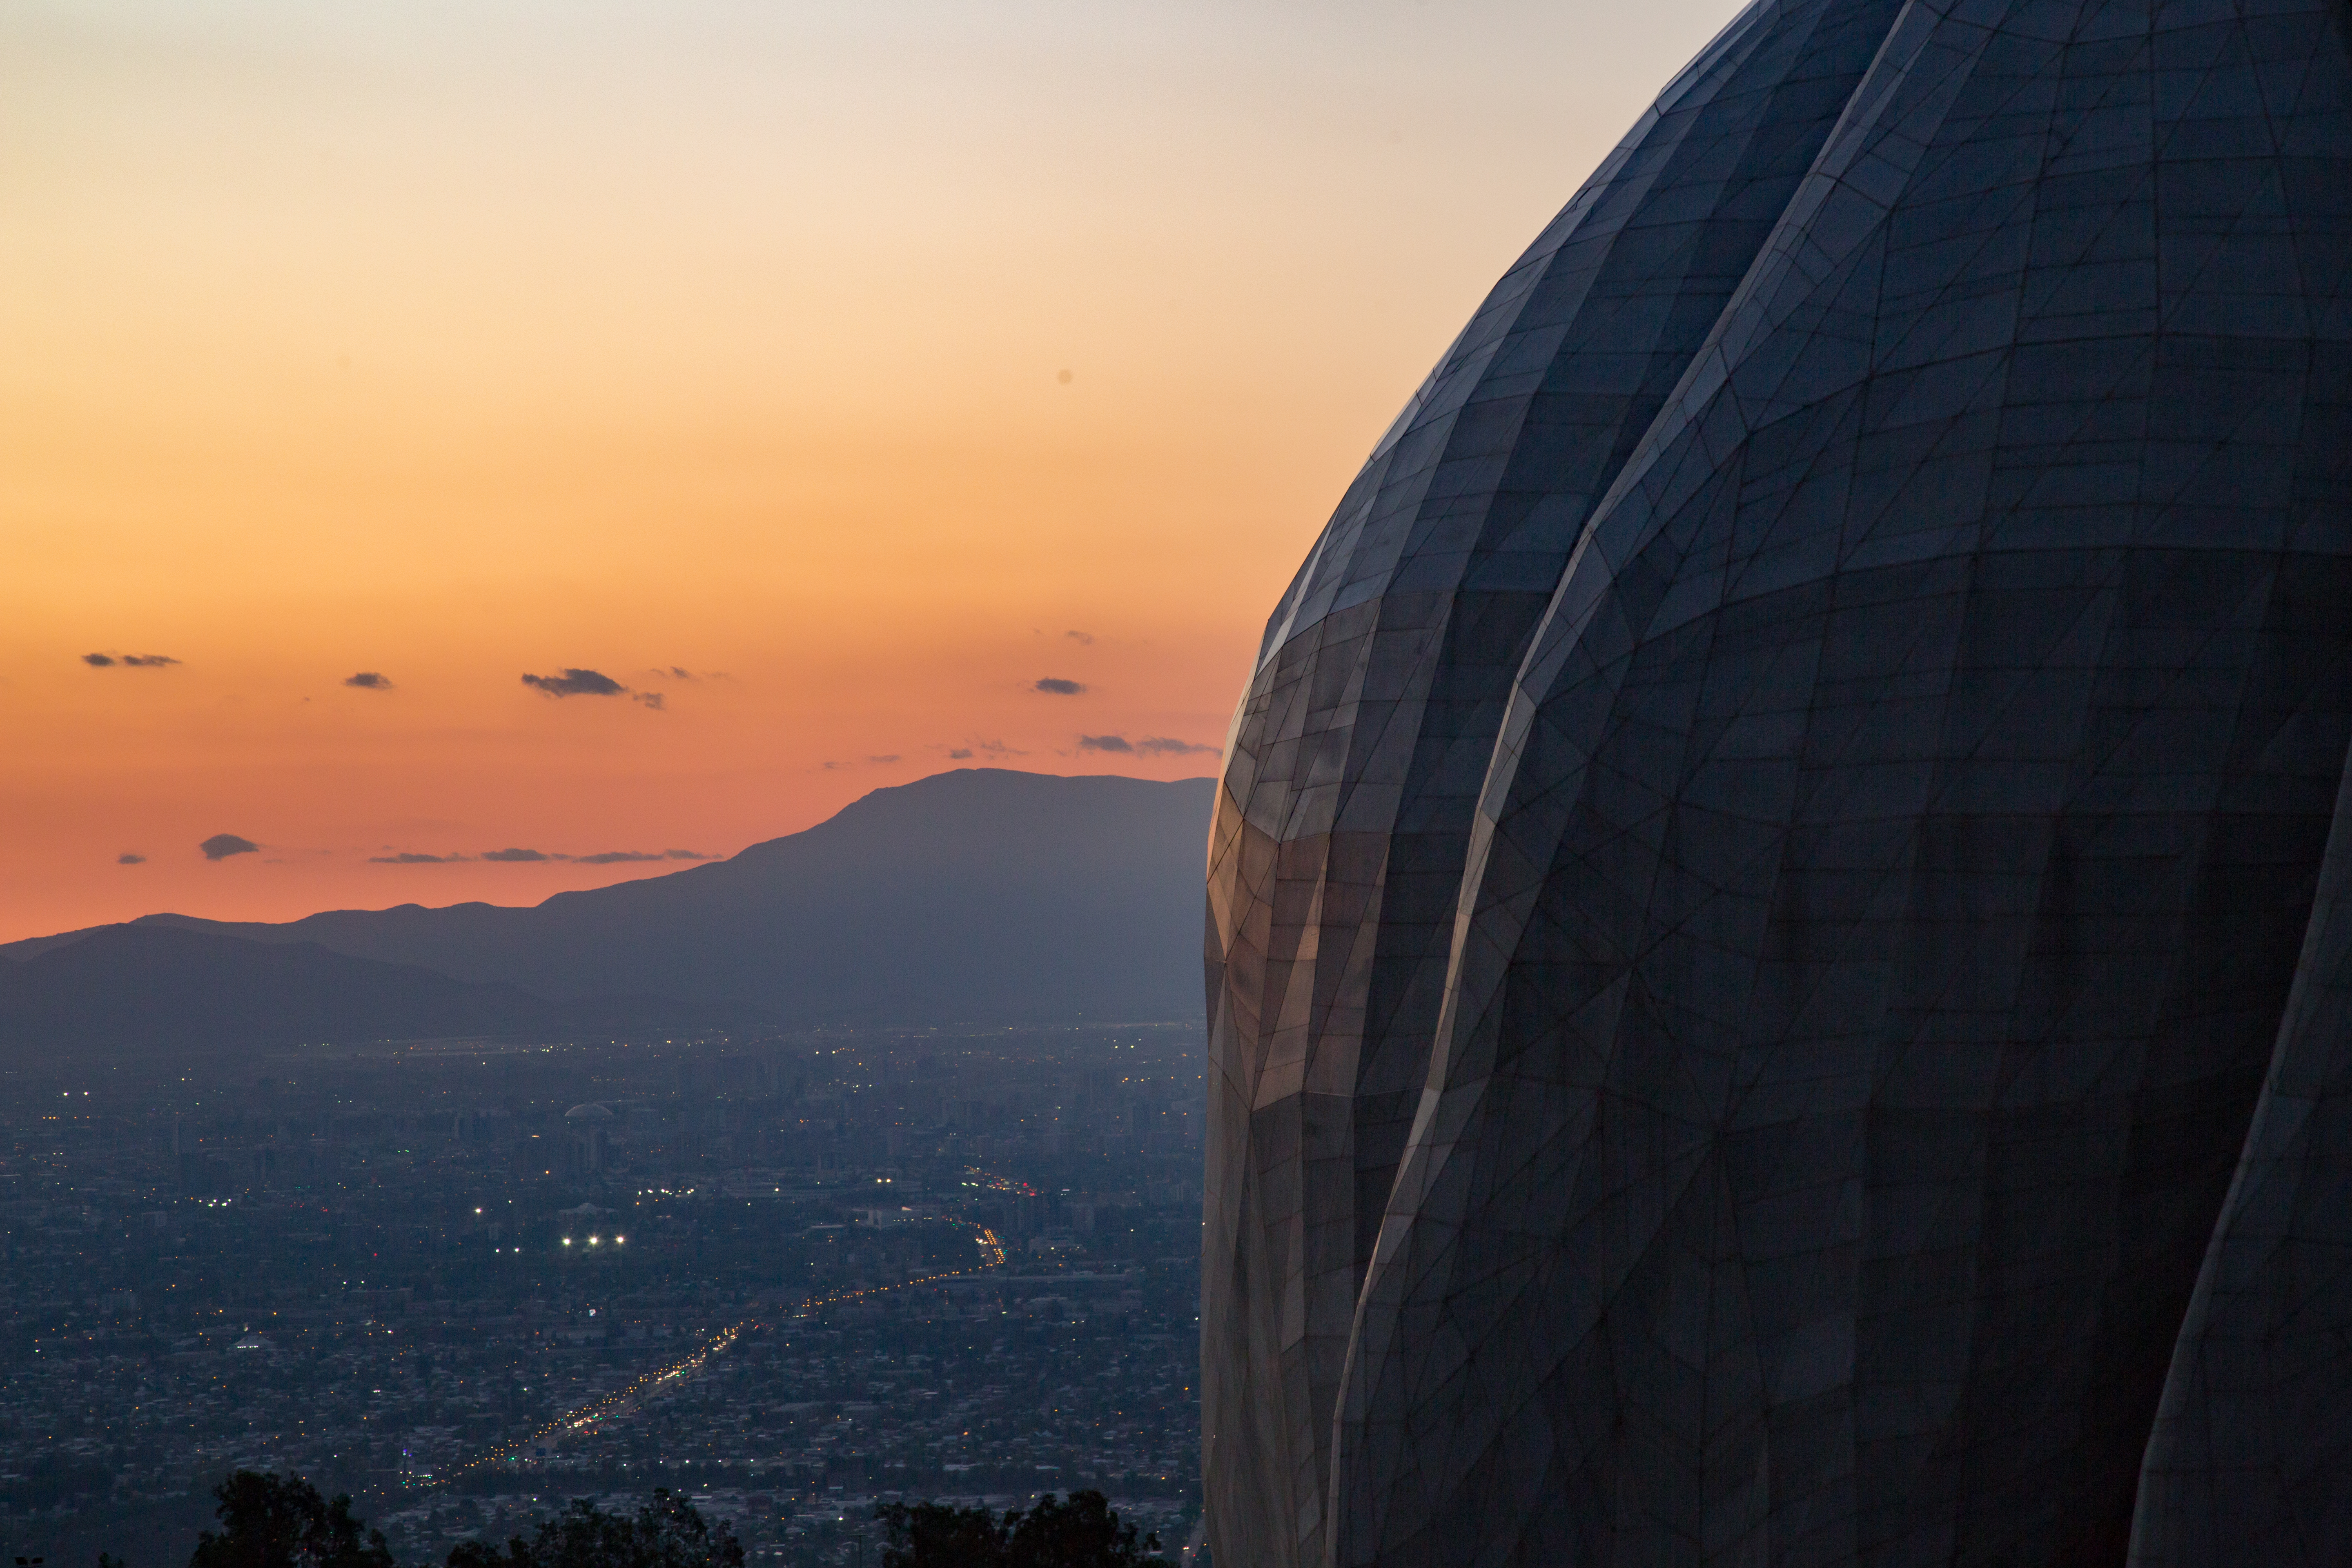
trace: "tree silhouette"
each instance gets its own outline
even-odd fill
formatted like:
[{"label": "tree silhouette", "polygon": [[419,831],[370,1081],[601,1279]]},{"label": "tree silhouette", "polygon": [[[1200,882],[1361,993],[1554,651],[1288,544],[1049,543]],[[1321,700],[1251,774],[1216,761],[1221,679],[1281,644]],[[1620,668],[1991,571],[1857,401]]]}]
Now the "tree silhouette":
[{"label": "tree silhouette", "polygon": [[222,1531],[204,1531],[190,1560],[190,1568],[394,1568],[394,1561],[381,1532],[367,1528],[353,1516],[348,1495],[327,1501],[307,1479],[240,1469],[214,1489]]},{"label": "tree silhouette", "polygon": [[933,1503],[877,1505],[875,1516],[885,1523],[890,1540],[882,1568],[1138,1568],[1164,1563],[1156,1533],[1139,1538],[1135,1525],[1122,1525],[1102,1492],[1089,1489],[1073,1493],[1066,1503],[1048,1492],[1030,1510],[1007,1510],[1000,1520],[987,1506],[966,1508]]}]

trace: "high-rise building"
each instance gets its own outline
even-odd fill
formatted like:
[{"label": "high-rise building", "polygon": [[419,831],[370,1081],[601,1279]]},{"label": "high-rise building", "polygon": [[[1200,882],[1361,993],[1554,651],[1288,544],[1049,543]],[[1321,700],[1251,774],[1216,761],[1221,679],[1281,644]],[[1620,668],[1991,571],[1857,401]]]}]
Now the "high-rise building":
[{"label": "high-rise building", "polygon": [[1210,1542],[1229,1568],[1618,1563],[2252,1563],[2352,1561],[2352,1504],[2332,1482],[2352,1446],[2352,826],[2329,848],[2352,731],[2352,11],[2340,0],[1993,0],[1976,7],[1864,0],[1758,0],[1685,71],[1499,284],[1379,445],[1276,610],[1236,720],[1210,847],[1211,1058],[1202,1391]]}]

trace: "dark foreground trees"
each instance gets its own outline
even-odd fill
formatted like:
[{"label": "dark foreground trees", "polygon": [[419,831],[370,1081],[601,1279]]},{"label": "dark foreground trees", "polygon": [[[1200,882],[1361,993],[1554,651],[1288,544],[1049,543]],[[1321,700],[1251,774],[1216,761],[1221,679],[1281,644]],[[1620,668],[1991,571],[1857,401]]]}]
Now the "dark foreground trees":
[{"label": "dark foreground trees", "polygon": [[307,1480],[240,1469],[214,1489],[222,1531],[202,1532],[189,1568],[395,1568],[382,1532],[368,1529],[352,1515],[350,1498],[341,1495],[329,1502]]},{"label": "dark foreground trees", "polygon": [[541,1523],[533,1538],[511,1537],[503,1552],[480,1542],[463,1542],[448,1554],[447,1568],[743,1568],[744,1550],[724,1521],[713,1531],[688,1500],[659,1488],[635,1516],[604,1512],[587,1500],[574,1500],[563,1513]]},{"label": "dark foreground trees", "polygon": [[882,1568],[1142,1568],[1146,1564],[1164,1564],[1157,1534],[1144,1536],[1139,1544],[1137,1527],[1120,1524],[1101,1491],[1082,1490],[1062,1502],[1049,1493],[1026,1512],[1010,1509],[1000,1518],[986,1507],[961,1508],[932,1503],[877,1505],[875,1516],[885,1523],[890,1540]]},{"label": "dark foreground trees", "polygon": [[[515,1536],[502,1549],[477,1540],[462,1542],[448,1554],[447,1568],[743,1568],[744,1549],[723,1521],[714,1531],[687,1500],[658,1488],[635,1516],[605,1512],[585,1500],[574,1501],[564,1512],[540,1524],[532,1537]],[[240,1470],[214,1489],[222,1530],[202,1533],[188,1568],[396,1568],[384,1537],[355,1518],[348,1496],[327,1500],[305,1479]]]},{"label": "dark foreground trees", "polygon": [[[1084,1489],[1063,1500],[1049,1493],[1026,1511],[927,1503],[879,1505],[875,1511],[889,1535],[881,1568],[1169,1568],[1158,1538],[1121,1522],[1102,1492]],[[605,1512],[585,1499],[501,1547],[481,1541],[463,1542],[448,1553],[446,1568],[745,1568],[745,1549],[724,1521],[713,1528],[685,1498],[658,1488],[635,1515]],[[397,1568],[383,1536],[354,1517],[348,1496],[328,1500],[302,1479],[239,1470],[214,1490],[222,1530],[203,1532],[188,1568]]]}]

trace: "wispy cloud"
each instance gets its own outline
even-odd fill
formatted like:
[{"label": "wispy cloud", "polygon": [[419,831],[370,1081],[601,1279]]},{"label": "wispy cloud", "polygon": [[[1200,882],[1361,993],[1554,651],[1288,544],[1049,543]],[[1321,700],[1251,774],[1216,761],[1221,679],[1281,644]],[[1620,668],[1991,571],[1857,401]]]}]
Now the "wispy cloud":
[{"label": "wispy cloud", "polygon": [[127,866],[143,864],[148,858],[142,854],[126,852],[118,856],[117,864]]},{"label": "wispy cloud", "polygon": [[549,697],[560,699],[583,695],[606,697],[625,694],[629,688],[594,669],[572,667],[563,668],[558,676],[547,676],[527,673],[520,676],[521,682]]},{"label": "wispy cloud", "polygon": [[182,661],[175,658],[156,654],[121,655],[92,651],[80,656],[82,662],[94,668],[105,668],[118,667],[135,668],[158,668],[179,665]]},{"label": "wispy cloud", "polygon": [[719,856],[684,849],[671,848],[657,853],[635,851],[608,851],[586,856],[560,858],[572,859],[581,864],[596,865],[669,861],[707,861],[719,859]]},{"label": "wispy cloud", "polygon": [[634,691],[630,693],[631,700],[649,709],[659,711],[666,710],[666,697],[663,693],[646,691]]},{"label": "wispy cloud", "polygon": [[394,684],[387,676],[376,671],[361,671],[345,678],[341,683],[347,688],[374,691],[389,691],[394,689]]},{"label": "wispy cloud", "polygon": [[1145,737],[1132,742],[1119,734],[1081,735],[1076,742],[1078,752],[1161,757],[1201,754],[1213,755],[1218,753],[1219,748],[1176,738],[1160,736]]},{"label": "wispy cloud", "polygon": [[974,738],[961,745],[945,747],[935,744],[929,749],[944,751],[950,760],[962,761],[983,757],[993,760],[1029,755],[1026,751],[1010,746],[1000,739],[985,739]]},{"label": "wispy cloud", "polygon": [[1032,689],[1039,693],[1061,696],[1072,696],[1083,693],[1087,689],[1076,680],[1061,678],[1047,677],[1039,679],[1034,682]]},{"label": "wispy cloud", "polygon": [[1081,630],[1072,629],[1064,631],[1064,637],[1083,646],[1091,646],[1097,641],[1093,634]]},{"label": "wispy cloud", "polygon": [[458,852],[443,855],[409,851],[392,852],[369,858],[369,863],[390,865],[432,865],[481,862],[513,864],[556,864],[604,865],[633,862],[698,861],[716,859],[721,857],[687,849],[668,849],[661,852],[610,851],[581,856],[520,847],[509,847],[472,855]]},{"label": "wispy cloud", "polygon": [[260,847],[255,842],[237,835],[223,833],[210,837],[197,847],[207,860],[216,862],[234,856],[257,852]]}]

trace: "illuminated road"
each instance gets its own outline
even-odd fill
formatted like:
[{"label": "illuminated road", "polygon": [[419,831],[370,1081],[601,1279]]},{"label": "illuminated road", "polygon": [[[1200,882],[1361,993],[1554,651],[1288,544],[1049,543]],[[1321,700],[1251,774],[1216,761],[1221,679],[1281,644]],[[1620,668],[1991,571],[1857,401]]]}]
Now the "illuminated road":
[{"label": "illuminated road", "polygon": [[[631,1413],[647,1398],[691,1377],[749,1331],[772,1325],[763,1319],[745,1319],[719,1330],[683,1358],[651,1371],[595,1400],[560,1414],[535,1431],[425,1479],[404,1479],[404,1491],[439,1487],[481,1468],[519,1458],[533,1447],[592,1431]],[[982,1259],[971,1268],[941,1271],[899,1282],[812,1298],[773,1322],[789,1322],[809,1319],[829,1307],[1001,1268],[1005,1264],[1005,1252],[994,1231],[971,1225]],[[969,1222],[950,1219],[942,1222],[965,1226]]]}]

